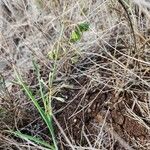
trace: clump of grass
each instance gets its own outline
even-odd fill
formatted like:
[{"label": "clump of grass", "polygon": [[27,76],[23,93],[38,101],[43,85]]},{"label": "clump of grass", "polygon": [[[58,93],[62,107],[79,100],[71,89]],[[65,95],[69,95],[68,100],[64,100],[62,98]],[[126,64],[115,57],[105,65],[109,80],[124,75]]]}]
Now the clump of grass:
[{"label": "clump of grass", "polygon": [[[21,76],[15,67],[14,68],[15,72],[18,82],[19,85],[22,86],[23,89],[30,100],[31,100],[38,111],[40,113],[41,117],[45,123],[50,133],[52,140],[52,142],[54,143],[50,144],[40,139],[29,135],[23,134],[19,131],[13,132],[15,131],[10,131],[10,132],[19,137],[25,140],[29,140],[41,145],[47,148],[49,148],[53,150],[58,150],[57,142],[55,136],[53,127],[52,118],[52,109],[51,105],[52,95],[51,89],[50,89],[48,94],[46,93],[45,95],[44,90],[44,81],[42,80],[41,79],[39,70],[38,65],[34,62],[33,61],[34,66],[38,81],[40,89],[40,94],[44,107],[44,108],[39,104],[31,90],[24,82]],[[49,84],[52,84],[51,78],[51,74],[50,76],[49,80]]]}]

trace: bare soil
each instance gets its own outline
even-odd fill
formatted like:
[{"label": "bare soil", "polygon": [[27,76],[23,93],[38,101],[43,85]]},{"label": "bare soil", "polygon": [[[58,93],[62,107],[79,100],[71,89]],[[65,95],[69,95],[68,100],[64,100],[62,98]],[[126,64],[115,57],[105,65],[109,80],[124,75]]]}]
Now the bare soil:
[{"label": "bare soil", "polygon": [[[87,136],[91,143],[93,143],[95,139],[94,136],[98,134],[98,129],[96,129],[96,125],[100,127],[104,123],[108,128],[112,128],[119,136],[125,140],[128,144],[133,146],[136,150],[137,148],[137,143],[143,145],[149,142],[150,138],[149,131],[141,124],[133,118],[129,117],[127,111],[126,106],[128,109],[132,109],[134,113],[141,117],[142,117],[142,114],[139,114],[139,109],[137,105],[134,106],[132,99],[130,99],[130,93],[124,91],[116,96],[115,91],[112,89],[107,88],[103,86],[100,86],[95,89],[90,89],[86,91],[76,90],[71,91],[64,89],[61,94],[68,97],[67,102],[70,104],[61,104],[55,103],[56,116],[61,126],[64,130],[68,136],[70,135],[72,139],[76,144],[81,145],[89,145],[84,135],[83,130],[85,131]],[[116,138],[115,141],[104,141],[108,139],[107,138],[102,142],[106,142],[108,145],[104,148],[110,149],[113,144],[112,148],[117,150],[124,149],[122,145],[121,145]],[[86,88],[86,78],[85,83],[82,77],[81,80],[78,79],[79,84]],[[141,95],[138,95],[138,101],[143,100],[143,97],[140,99]],[[142,120],[148,126],[150,125],[148,121]],[[104,131],[108,134],[112,134],[106,130],[104,126]],[[148,149],[148,147],[144,148],[143,147],[137,149]],[[68,149],[63,147],[62,149]]]}]

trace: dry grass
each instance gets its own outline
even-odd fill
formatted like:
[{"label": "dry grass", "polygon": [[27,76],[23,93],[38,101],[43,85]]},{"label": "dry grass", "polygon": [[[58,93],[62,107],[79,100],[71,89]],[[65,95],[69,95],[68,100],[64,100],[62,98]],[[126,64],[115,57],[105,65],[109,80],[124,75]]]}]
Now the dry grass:
[{"label": "dry grass", "polygon": [[[38,94],[38,83],[34,73],[32,62],[33,58],[39,64],[41,76],[45,85],[48,85],[48,79],[49,73],[55,71],[52,87],[47,87],[47,92],[49,89],[54,97],[53,111],[56,135],[60,149],[96,150],[115,149],[119,150],[124,149],[150,149],[150,11],[150,2],[145,0],[141,1],[137,0],[123,0],[128,12],[124,10],[120,3],[113,0],[75,0],[77,1],[65,0],[0,0],[0,8],[0,76],[0,149],[47,149],[28,140],[27,141],[21,140],[7,133],[6,130],[10,129],[17,130],[42,138],[47,142],[52,141],[48,135],[46,127],[33,105],[28,99],[22,89],[12,81],[16,79],[13,68],[14,65],[21,73],[24,79],[33,91],[39,103],[41,98]],[[88,22],[90,25],[90,29],[84,33],[82,39],[74,43],[69,42],[70,36],[76,25],[82,22]],[[82,125],[77,129],[81,132],[78,140],[73,132],[77,132],[75,124],[78,116]],[[52,51],[57,51],[58,56],[57,60],[49,59],[48,54]],[[84,116],[93,116],[88,125],[84,121]],[[103,93],[110,95],[103,103],[100,102],[102,98]],[[122,125],[123,133],[118,125],[123,117],[125,120]],[[65,100],[64,103],[57,101],[58,97]],[[127,12],[132,22],[134,34],[127,13]],[[134,35],[136,39],[135,44]],[[83,111],[83,115],[80,115]],[[89,130],[90,128],[94,131]]]}]

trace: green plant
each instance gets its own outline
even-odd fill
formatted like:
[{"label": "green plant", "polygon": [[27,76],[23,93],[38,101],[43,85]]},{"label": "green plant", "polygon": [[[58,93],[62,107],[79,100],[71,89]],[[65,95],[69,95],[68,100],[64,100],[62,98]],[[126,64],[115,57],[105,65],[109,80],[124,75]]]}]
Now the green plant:
[{"label": "green plant", "polygon": [[13,132],[15,131],[10,131],[10,132],[19,137],[26,140],[30,140],[47,148],[50,148],[52,150],[58,150],[58,148],[56,140],[52,123],[52,110],[51,103],[52,97],[51,86],[53,82],[51,81],[52,77],[50,72],[49,83],[50,89],[48,94],[44,92],[44,83],[40,76],[39,68],[35,62],[33,62],[37,77],[39,83],[40,91],[40,95],[43,102],[44,108],[41,106],[39,104],[32,92],[30,88],[25,84],[21,76],[14,66],[15,73],[18,81],[18,84],[22,86],[24,91],[33,103],[36,108],[40,114],[42,118],[46,124],[48,129],[50,133],[52,138],[53,144],[51,145],[44,141],[40,139],[29,135],[23,134],[19,131]]},{"label": "green plant", "polygon": [[90,30],[89,29],[89,23],[85,22],[83,23],[81,23],[76,26],[74,31],[72,31],[71,35],[70,42],[76,42],[81,39],[83,32]]}]

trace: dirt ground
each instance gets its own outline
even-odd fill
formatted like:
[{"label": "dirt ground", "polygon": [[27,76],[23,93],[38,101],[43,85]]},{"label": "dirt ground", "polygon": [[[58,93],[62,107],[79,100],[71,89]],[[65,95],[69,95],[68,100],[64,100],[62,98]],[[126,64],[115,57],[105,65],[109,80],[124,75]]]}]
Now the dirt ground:
[{"label": "dirt ground", "polygon": [[[90,141],[91,145],[95,140],[94,136],[98,134],[100,129],[97,127],[103,126],[107,127],[103,127],[102,132],[106,132],[107,136],[114,136],[114,141],[111,140],[104,137],[105,140],[103,141],[106,149],[114,149],[118,150],[120,149],[124,149],[122,145],[118,143],[117,136],[116,138],[110,130],[110,129],[114,130],[117,134],[136,149],[139,145],[144,145],[145,143],[149,143],[150,137],[149,131],[133,117],[132,119],[128,114],[127,108],[130,112],[130,109],[138,116],[142,118],[144,114],[141,114],[139,108],[133,101],[131,93],[127,91],[123,91],[118,94],[112,89],[99,85],[98,87],[90,88],[87,82],[88,82],[86,77],[81,77],[81,79],[77,79],[79,85],[83,87],[83,89],[76,90],[69,91],[71,90],[64,89],[61,94],[68,97],[67,102],[70,104],[61,105],[57,103],[54,105],[56,110],[56,117],[64,130],[69,137],[69,134],[74,142],[79,145],[83,144],[84,145],[89,144],[85,136],[86,135]],[[142,99],[146,96],[144,94],[142,95],[135,92],[139,101],[144,101],[149,99]],[[149,121],[145,120],[142,120],[145,125],[149,126]],[[137,149],[148,149],[149,145],[147,147],[139,148]],[[99,147],[100,150],[103,147]],[[109,142],[106,140],[110,140]]]}]

